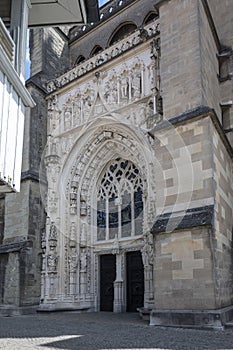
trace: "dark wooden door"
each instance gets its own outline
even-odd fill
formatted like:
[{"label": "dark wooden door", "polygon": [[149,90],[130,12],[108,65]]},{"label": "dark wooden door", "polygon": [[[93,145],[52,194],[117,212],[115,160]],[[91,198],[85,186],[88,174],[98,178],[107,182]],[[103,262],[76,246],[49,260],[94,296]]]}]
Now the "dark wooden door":
[{"label": "dark wooden door", "polygon": [[100,311],[113,311],[114,293],[114,282],[116,278],[116,256],[111,254],[107,254],[109,255],[104,255],[100,256]]},{"label": "dark wooden door", "polygon": [[137,251],[133,252],[128,252],[126,256],[127,270],[127,311],[130,312],[136,312],[138,307],[143,307],[144,301],[144,271],[142,259],[140,251]]}]

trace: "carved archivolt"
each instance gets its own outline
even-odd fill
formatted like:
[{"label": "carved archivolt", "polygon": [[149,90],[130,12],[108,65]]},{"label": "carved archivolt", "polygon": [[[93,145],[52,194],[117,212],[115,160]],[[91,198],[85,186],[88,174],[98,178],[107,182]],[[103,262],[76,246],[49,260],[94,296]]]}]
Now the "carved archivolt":
[{"label": "carved archivolt", "polygon": [[75,164],[73,166],[71,175],[68,181],[66,196],[70,203],[70,215],[79,215],[85,217],[88,213],[88,207],[91,205],[92,197],[96,187],[96,180],[104,167],[110,160],[119,157],[132,160],[136,164],[138,164],[141,171],[141,180],[143,184],[144,191],[144,195],[147,200],[149,212],[147,213],[147,217],[150,218],[150,211],[152,215],[150,221],[155,214],[155,190],[153,169],[153,155],[149,144],[143,144],[140,139],[134,139],[125,131],[121,127],[121,130],[108,126],[110,127],[104,127],[93,136],[88,141],[80,152]]}]

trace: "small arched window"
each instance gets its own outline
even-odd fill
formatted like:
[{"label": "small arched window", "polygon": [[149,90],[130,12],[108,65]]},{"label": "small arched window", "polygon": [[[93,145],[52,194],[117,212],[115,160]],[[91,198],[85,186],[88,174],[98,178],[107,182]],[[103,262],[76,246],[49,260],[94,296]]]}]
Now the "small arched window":
[{"label": "small arched window", "polygon": [[130,161],[124,159],[118,158],[109,164],[100,180],[97,195],[97,240],[103,240],[114,239],[115,237],[122,238],[129,237],[142,234],[143,210],[143,185],[139,169]]},{"label": "small arched window", "polygon": [[82,62],[85,61],[85,57],[82,55],[78,56],[78,57],[75,62],[74,66],[76,66]]},{"label": "small arched window", "polygon": [[92,49],[90,56],[91,57],[92,57],[102,51],[103,51],[103,48],[101,46],[97,45]]},{"label": "small arched window", "polygon": [[144,26],[145,25],[153,21],[154,20],[158,19],[159,15],[158,16],[158,12],[149,12],[145,18],[143,22]]},{"label": "small arched window", "polygon": [[113,45],[115,43],[120,40],[121,40],[133,32],[137,29],[137,26],[133,23],[127,23],[123,24],[119,27],[117,29],[112,35],[110,38],[109,42],[109,46]]}]

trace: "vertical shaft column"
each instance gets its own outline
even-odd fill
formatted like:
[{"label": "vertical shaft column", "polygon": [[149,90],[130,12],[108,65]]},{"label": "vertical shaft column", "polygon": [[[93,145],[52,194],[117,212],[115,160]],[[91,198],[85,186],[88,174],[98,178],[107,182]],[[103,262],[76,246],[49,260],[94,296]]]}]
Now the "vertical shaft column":
[{"label": "vertical shaft column", "polygon": [[114,312],[116,313],[120,313],[124,311],[123,308],[124,308],[123,293],[123,287],[122,268],[122,254],[119,252],[117,252],[116,257],[116,279],[114,283]]}]

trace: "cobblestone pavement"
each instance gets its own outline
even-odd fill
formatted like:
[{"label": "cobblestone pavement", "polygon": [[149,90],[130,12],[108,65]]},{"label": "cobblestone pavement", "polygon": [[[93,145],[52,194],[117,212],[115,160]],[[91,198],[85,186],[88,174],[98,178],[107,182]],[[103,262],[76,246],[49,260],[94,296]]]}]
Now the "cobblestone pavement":
[{"label": "cobblestone pavement", "polygon": [[57,349],[70,350],[100,350],[113,349],[121,350],[125,349],[138,350],[159,350],[163,349],[168,350],[190,350],[205,349],[218,350],[222,349],[233,350],[233,330],[217,331],[169,328],[149,326],[147,322],[141,320],[138,314],[130,314],[94,313],[83,314],[73,313],[60,313],[40,314],[27,316],[5,317],[0,317],[0,349],[9,350],[22,350],[27,349],[34,350],[53,350]]}]

